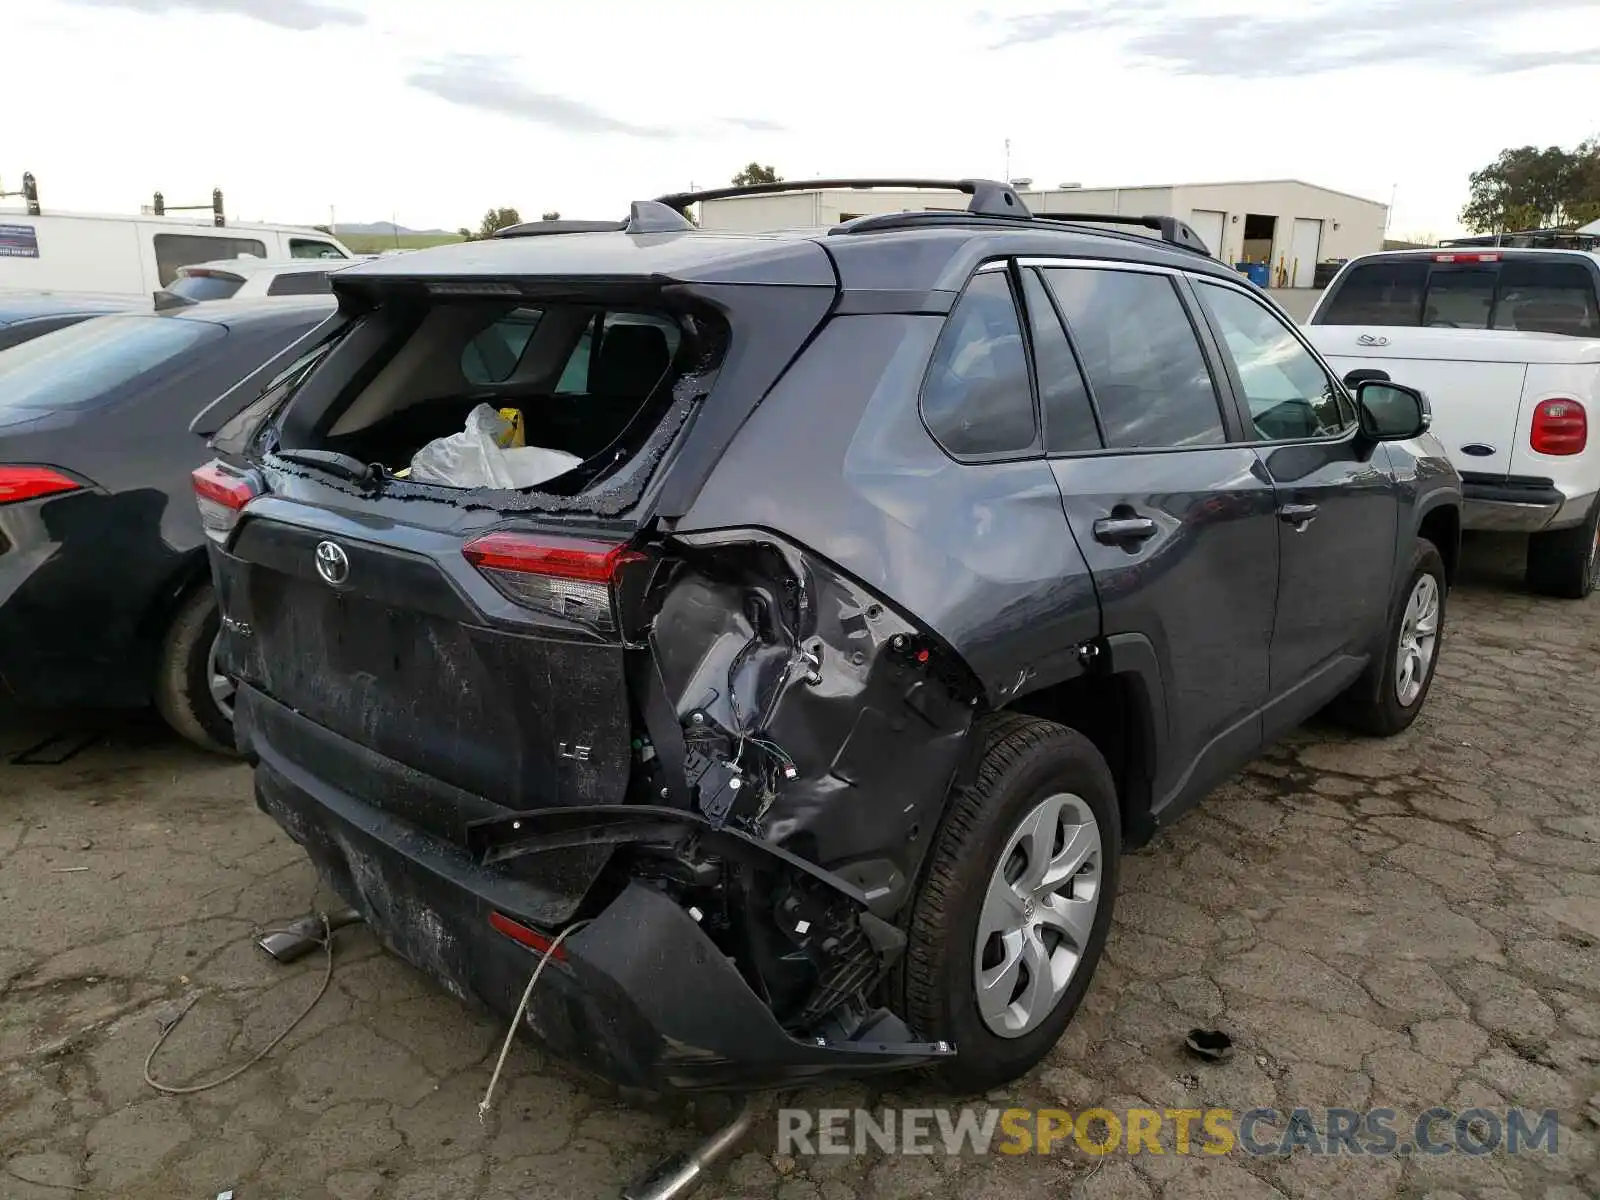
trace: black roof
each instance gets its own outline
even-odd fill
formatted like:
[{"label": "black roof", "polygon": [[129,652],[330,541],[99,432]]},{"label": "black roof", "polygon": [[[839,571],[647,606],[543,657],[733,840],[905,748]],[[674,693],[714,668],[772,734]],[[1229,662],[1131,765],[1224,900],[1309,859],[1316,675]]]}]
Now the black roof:
[{"label": "black roof", "polygon": [[333,296],[323,294],[301,297],[254,298],[243,300],[228,299],[197,303],[152,314],[162,319],[198,321],[230,327],[242,327],[246,325],[270,325],[276,322],[291,323],[302,321],[307,313],[321,312],[331,316],[337,308]]}]

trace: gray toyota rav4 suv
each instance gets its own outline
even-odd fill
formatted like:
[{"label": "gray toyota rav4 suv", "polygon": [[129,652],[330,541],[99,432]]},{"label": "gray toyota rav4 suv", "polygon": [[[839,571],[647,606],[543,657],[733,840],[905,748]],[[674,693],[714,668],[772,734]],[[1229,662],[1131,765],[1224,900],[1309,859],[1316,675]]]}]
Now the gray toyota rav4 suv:
[{"label": "gray toyota rav4 suv", "polygon": [[[1216,262],[1181,221],[1031,214],[1006,185],[973,180],[927,185],[965,193],[965,208],[862,217],[825,231],[738,237],[701,231],[683,215],[707,192],[636,203],[625,222],[550,222],[352,267],[335,276],[338,316],[216,405],[194,423],[217,454],[194,478],[222,604],[221,663],[237,681],[236,738],[253,766],[258,799],[388,945],[454,993],[512,1015],[558,1055],[616,1082],[657,1091],[741,1087],[931,1063],[956,1088],[982,1089],[1021,1074],[1044,1057],[1082,1001],[1106,940],[1123,857],[1284,731],[1325,706],[1364,733],[1393,734],[1413,722],[1433,681],[1459,543],[1461,492],[1418,393],[1380,379],[1341,382],[1265,295]],[[527,445],[568,453],[563,473],[516,491],[409,469],[420,449],[462,431],[478,406],[518,410]]]}]

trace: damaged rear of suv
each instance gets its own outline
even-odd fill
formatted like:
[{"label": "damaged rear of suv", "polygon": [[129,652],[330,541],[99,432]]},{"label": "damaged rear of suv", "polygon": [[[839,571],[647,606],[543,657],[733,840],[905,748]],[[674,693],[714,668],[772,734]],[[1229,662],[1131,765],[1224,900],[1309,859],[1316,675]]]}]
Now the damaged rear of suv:
[{"label": "damaged rear of suv", "polygon": [[[340,311],[318,337],[240,386],[270,385],[211,438],[218,457],[195,475],[224,615],[220,662],[239,681],[234,722],[263,806],[392,949],[456,993],[511,1015],[536,962],[551,960],[525,1012],[529,1030],[566,1060],[619,1083],[658,1091],[740,1087],[935,1063],[958,1085],[982,1088],[1024,1072],[1047,1052],[1081,1000],[1106,937],[1122,845],[1148,836],[1166,726],[1158,664],[1102,627],[1101,598],[1042,448],[1055,401],[1042,380],[1046,310],[1022,256],[1082,252],[1183,261],[1188,251],[1095,230],[1037,227],[1005,186],[964,181],[972,210],[857,223],[827,236],[717,236],[683,219],[687,196],[640,204],[617,226],[552,224],[358,266],[335,277]],[[515,411],[523,438],[571,468],[520,490],[413,479],[409,464],[481,406]],[[1216,782],[1213,762],[1183,772],[1167,801]],[[940,396],[958,384],[971,408],[951,425]]]}]

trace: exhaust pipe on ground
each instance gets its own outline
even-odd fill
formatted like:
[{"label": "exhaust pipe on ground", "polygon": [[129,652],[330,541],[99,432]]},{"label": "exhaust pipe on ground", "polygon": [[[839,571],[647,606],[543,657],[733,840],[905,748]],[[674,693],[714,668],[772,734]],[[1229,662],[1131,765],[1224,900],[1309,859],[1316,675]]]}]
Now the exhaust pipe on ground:
[{"label": "exhaust pipe on ground", "polygon": [[708,1171],[721,1159],[734,1149],[748,1132],[753,1122],[755,1107],[754,1098],[747,1098],[734,1118],[715,1132],[692,1151],[668,1158],[622,1191],[622,1200],[682,1200],[700,1185]]},{"label": "exhaust pipe on ground", "polygon": [[360,914],[351,907],[325,915],[312,914],[295,921],[284,927],[268,931],[256,939],[256,945],[281,964],[287,964],[295,961],[321,946],[325,935],[362,921]]}]

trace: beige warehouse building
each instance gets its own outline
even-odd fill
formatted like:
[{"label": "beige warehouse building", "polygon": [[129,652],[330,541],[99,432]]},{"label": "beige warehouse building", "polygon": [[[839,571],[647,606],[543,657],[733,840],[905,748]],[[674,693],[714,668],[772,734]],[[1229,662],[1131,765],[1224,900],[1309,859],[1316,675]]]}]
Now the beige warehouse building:
[{"label": "beige warehouse building", "polygon": [[[1014,181],[1023,200],[1033,212],[1078,212],[1126,216],[1175,216],[1190,224],[1216,257],[1225,262],[1266,264],[1271,286],[1312,287],[1317,263],[1346,259],[1382,249],[1388,215],[1387,205],[1297,180],[1090,188],[1067,184],[1053,189],[1034,189],[1029,181]],[[740,197],[704,202],[699,213],[702,226],[711,230],[740,231],[831,226],[857,216],[890,212],[961,208],[958,195],[928,190],[864,190],[844,188],[800,191],[776,195]]]}]

